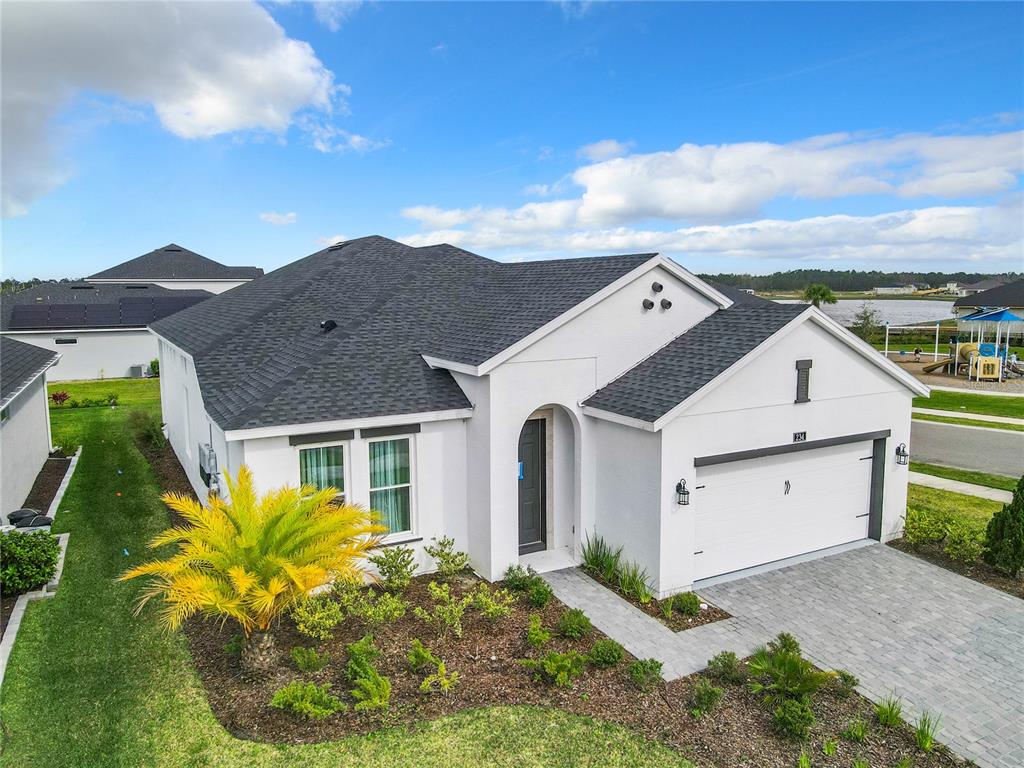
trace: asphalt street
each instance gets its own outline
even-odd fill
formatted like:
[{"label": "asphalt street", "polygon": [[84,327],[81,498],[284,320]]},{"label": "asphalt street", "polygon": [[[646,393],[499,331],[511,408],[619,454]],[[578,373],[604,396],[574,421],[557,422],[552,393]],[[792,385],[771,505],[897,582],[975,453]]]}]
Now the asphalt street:
[{"label": "asphalt street", "polygon": [[966,469],[1018,477],[1024,474],[1024,433],[1005,430],[974,428],[915,420],[912,423],[910,452],[913,461],[941,464]]}]

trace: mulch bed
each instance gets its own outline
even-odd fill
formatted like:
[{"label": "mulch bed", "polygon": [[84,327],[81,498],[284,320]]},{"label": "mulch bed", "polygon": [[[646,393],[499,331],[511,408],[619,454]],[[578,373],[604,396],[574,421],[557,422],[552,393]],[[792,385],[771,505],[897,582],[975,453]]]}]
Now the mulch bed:
[{"label": "mulch bed", "polygon": [[973,563],[966,563],[954,560],[944,553],[942,543],[925,543],[913,545],[901,538],[888,542],[888,545],[903,552],[913,555],[936,565],[1024,600],[1024,579],[1016,579],[1006,576],[980,560]]},{"label": "mulch bed", "polygon": [[[375,643],[382,652],[375,665],[392,684],[391,707],[385,712],[356,713],[352,708],[321,721],[305,721],[268,705],[274,690],[298,678],[331,684],[333,692],[351,705],[350,686],[344,675],[345,645],[361,638],[367,629],[351,617],[335,628],[332,638],[322,644],[300,634],[287,616],[274,629],[278,653],[277,666],[267,678],[255,682],[242,676],[238,657],[224,648],[236,636],[233,627],[195,617],[186,623],[183,630],[215,717],[237,738],[267,742],[316,743],[395,726],[410,726],[469,708],[523,704],[549,706],[623,725],[675,749],[704,768],[734,768],[741,765],[782,768],[794,766],[803,748],[813,755],[814,766],[848,766],[856,756],[866,758],[871,765],[888,766],[912,756],[914,768],[945,768],[968,764],[939,745],[930,755],[917,750],[910,726],[884,729],[874,724],[872,704],[858,695],[841,696],[837,687],[820,690],[812,704],[818,719],[805,744],[790,742],[773,733],[770,714],[744,685],[724,685],[725,695],[716,709],[698,719],[690,715],[692,690],[704,673],[660,685],[652,693],[642,693],[631,683],[626,670],[631,657],[612,669],[588,667],[570,690],[535,681],[517,659],[539,655],[524,640],[529,614],[539,613],[546,627],[553,628],[565,607],[555,598],[541,611],[519,602],[509,617],[491,623],[469,607],[463,621],[463,638],[440,638],[411,612],[414,605],[432,606],[426,586],[434,576],[417,577],[402,596],[409,606],[404,617],[375,631]],[[422,674],[412,672],[405,656],[412,638],[419,638],[461,678],[448,697],[418,692]],[[191,494],[191,488],[172,451],[139,444],[164,489]],[[296,646],[315,647],[330,654],[330,661],[320,672],[300,674],[290,660],[290,650]],[[602,634],[594,629],[586,639],[570,640],[553,635],[543,652],[573,650],[585,653]],[[838,734],[857,717],[871,724],[865,741],[857,745],[841,740]],[[463,594],[479,582],[474,576],[463,576],[452,584],[452,594]],[[827,738],[839,742],[835,756],[822,756],[821,745]]]},{"label": "mulch bed", "polygon": [[0,599],[0,638],[5,631],[18,598],[19,594],[5,594]]},{"label": "mulch bed", "polygon": [[50,454],[50,458],[46,459],[23,505],[26,508],[37,510],[42,514],[46,515],[71,462],[71,458],[65,456],[62,451],[57,450]]},{"label": "mulch bed", "polygon": [[673,611],[671,617],[666,619],[658,600],[652,599],[645,604],[641,603],[633,597],[622,592],[616,584],[606,581],[599,573],[583,567],[584,573],[605,587],[614,592],[635,607],[656,619],[674,631],[678,632],[730,618],[731,614],[709,603],[701,597],[702,604],[707,606],[694,616],[687,616],[677,611]]},{"label": "mulch bed", "polygon": [[169,442],[161,446],[156,446],[141,437],[135,436],[135,443],[138,449],[148,461],[157,479],[160,488],[166,493],[175,493],[195,498],[195,493]]}]

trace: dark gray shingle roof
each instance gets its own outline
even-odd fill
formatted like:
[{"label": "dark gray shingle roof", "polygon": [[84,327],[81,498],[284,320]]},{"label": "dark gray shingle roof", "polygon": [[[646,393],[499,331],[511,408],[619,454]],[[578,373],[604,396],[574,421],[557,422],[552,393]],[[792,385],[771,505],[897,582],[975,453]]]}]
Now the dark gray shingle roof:
[{"label": "dark gray shingle roof", "polygon": [[756,295],[748,293],[742,289],[708,280],[704,280],[710,285],[734,302],[734,307],[751,306],[773,306],[774,302]]},{"label": "dark gray shingle roof", "polygon": [[0,295],[0,330],[144,327],[151,322],[211,297],[211,293],[197,289],[179,290],[168,289],[152,284],[96,284],[81,282],[47,282],[22,291]]},{"label": "dark gray shingle roof", "polygon": [[1024,307],[1024,278],[1013,282],[1002,285],[971,295],[958,298],[953,304],[954,307],[963,307],[1020,308]]},{"label": "dark gray shingle roof", "polygon": [[[420,357],[425,354],[474,365],[486,360],[652,257],[645,255],[506,264],[496,262],[448,245],[413,248],[382,237],[367,237],[330,247],[154,324],[152,329],[193,356],[207,412],[225,430],[446,410],[471,406],[448,371],[430,369]],[[325,334],[318,324],[332,319],[338,326]]]},{"label": "dark gray shingle roof", "polygon": [[802,304],[785,305],[768,302],[769,306],[734,306],[714,313],[590,396],[583,405],[652,423],[665,414],[738,361],[808,308]]},{"label": "dark gray shingle roof", "polygon": [[263,274],[263,268],[248,266],[227,266],[172,243],[168,245],[89,276],[89,279],[145,280],[176,279],[252,279]]},{"label": "dark gray shingle roof", "polygon": [[57,352],[49,350],[0,335],[0,407],[5,407],[15,394],[51,365],[59,356]]}]

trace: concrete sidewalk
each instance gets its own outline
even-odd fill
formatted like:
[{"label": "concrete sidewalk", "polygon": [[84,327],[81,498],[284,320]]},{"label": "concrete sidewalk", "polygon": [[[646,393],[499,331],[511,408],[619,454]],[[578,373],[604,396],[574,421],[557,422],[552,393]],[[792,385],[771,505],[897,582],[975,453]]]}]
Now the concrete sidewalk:
[{"label": "concrete sidewalk", "polygon": [[950,410],[932,409],[915,407],[911,409],[915,413],[929,415],[965,419],[1002,424],[1008,424],[1024,426],[1024,418],[1017,418],[979,414],[961,410]]},{"label": "concrete sidewalk", "polygon": [[1012,499],[1011,492],[944,478],[918,472],[910,471],[908,475],[909,483],[987,499],[1003,503],[1009,503]]}]

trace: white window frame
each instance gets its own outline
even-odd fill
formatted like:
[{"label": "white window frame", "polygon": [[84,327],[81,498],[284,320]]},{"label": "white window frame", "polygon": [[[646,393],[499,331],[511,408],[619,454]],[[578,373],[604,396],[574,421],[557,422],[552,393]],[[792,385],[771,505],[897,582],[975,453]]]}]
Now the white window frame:
[{"label": "white window frame", "polygon": [[405,484],[377,487],[373,487],[370,474],[369,451],[369,444],[374,443],[402,440],[407,440],[409,444],[409,479],[410,517],[408,530],[391,532],[384,535],[382,540],[385,544],[395,542],[406,541],[417,536],[419,528],[417,494],[417,455],[416,434],[396,434],[364,439],[366,444],[367,502],[368,507],[372,510],[372,492],[405,487]]},{"label": "white window frame", "polygon": [[296,485],[301,486],[302,482],[301,473],[301,462],[300,451],[311,449],[331,447],[341,447],[343,460],[343,482],[345,487],[342,493],[334,498],[340,498],[343,504],[352,500],[351,465],[352,452],[351,447],[352,440],[334,440],[321,442],[300,444],[293,446],[294,450],[293,464],[295,468]]}]

